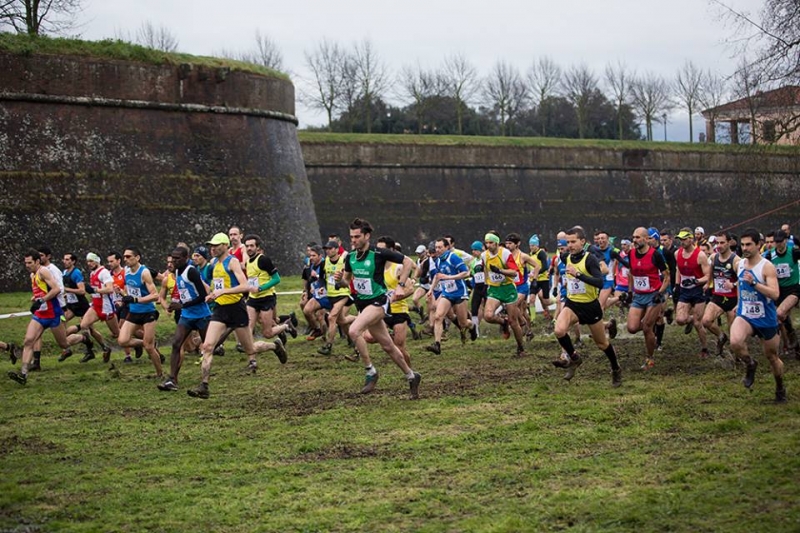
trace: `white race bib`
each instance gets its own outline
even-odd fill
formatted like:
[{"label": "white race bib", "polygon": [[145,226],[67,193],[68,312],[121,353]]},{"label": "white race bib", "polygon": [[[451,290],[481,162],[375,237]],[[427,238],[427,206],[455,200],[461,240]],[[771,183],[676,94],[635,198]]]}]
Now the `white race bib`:
[{"label": "white race bib", "polygon": [[782,263],[775,265],[777,273],[777,277],[780,279],[790,278],[791,274],[791,268],[789,264]]},{"label": "white race bib", "polygon": [[494,282],[499,284],[504,282],[506,280],[506,276],[502,274],[493,272],[489,272],[489,277],[490,281]]},{"label": "white race bib", "polygon": [[325,286],[324,285],[315,290],[315,294],[317,298],[323,298],[327,297],[327,291]]},{"label": "white race bib", "polygon": [[141,298],[141,291],[139,287],[126,286],[126,291],[128,295],[133,297],[136,298]]},{"label": "white race bib", "polygon": [[360,278],[356,277],[354,280],[354,287],[357,293],[363,295],[371,296],[373,294],[372,285],[372,280],[369,278]]},{"label": "white race bib", "polygon": [[722,292],[728,292],[725,287],[725,282],[728,281],[724,278],[714,278],[714,291],[719,293]]},{"label": "white race bib", "polygon": [[66,299],[67,303],[77,303],[78,301],[77,295],[76,295],[72,293],[66,293]]},{"label": "white race bib", "polygon": [[757,319],[765,317],[765,311],[763,302],[758,302],[744,302],[743,305],[742,313],[744,317],[752,319]]},{"label": "white race bib", "polygon": [[586,294],[586,286],[584,282],[576,278],[571,277],[567,277],[567,292],[571,295],[582,294]]},{"label": "white race bib", "polygon": [[334,275],[332,274],[327,277],[327,283],[331,286],[335,287],[336,283],[336,280]]},{"label": "white race bib", "polygon": [[43,311],[41,312],[47,311],[48,307],[48,303],[43,301],[39,307],[39,311]]},{"label": "white race bib", "polygon": [[182,289],[178,288],[179,298],[182,303],[186,303],[190,301],[192,299],[188,289]]},{"label": "white race bib", "polygon": [[649,278],[648,276],[634,276],[633,280],[634,282],[634,289],[641,291],[649,291],[651,290]]},{"label": "white race bib", "polygon": [[475,283],[485,283],[485,273],[483,272],[475,272],[473,278]]},{"label": "white race bib", "polygon": [[213,278],[212,283],[213,289],[211,290],[216,291],[220,291],[224,289],[224,279],[222,278]]},{"label": "white race bib", "polygon": [[454,280],[442,280],[442,287],[444,292],[446,292],[450,293],[455,292],[457,288],[456,285],[456,281]]},{"label": "white race bib", "polygon": [[251,277],[249,278],[248,279],[248,283],[249,287],[256,289],[258,289],[259,285],[258,281],[258,277]]}]

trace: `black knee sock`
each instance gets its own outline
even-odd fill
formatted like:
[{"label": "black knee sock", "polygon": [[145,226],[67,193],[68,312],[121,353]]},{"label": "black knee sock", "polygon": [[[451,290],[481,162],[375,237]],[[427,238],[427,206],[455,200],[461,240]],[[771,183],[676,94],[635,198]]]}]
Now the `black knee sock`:
[{"label": "black knee sock", "polygon": [[34,354],[34,361],[38,362],[39,361],[40,361],[41,356],[41,352],[39,351],[34,351],[33,356]]},{"label": "black knee sock", "polygon": [[617,370],[620,368],[618,362],[615,350],[613,345],[609,344],[607,348],[604,351],[604,352],[608,359],[610,363],[612,370]]},{"label": "black knee sock", "polygon": [[787,333],[790,334],[794,332],[794,331],[791,318],[789,315],[783,322],[783,324],[785,328]]},{"label": "black knee sock", "polygon": [[657,345],[661,345],[662,343],[664,333],[665,329],[665,325],[663,324],[656,324],[654,328],[657,342]]},{"label": "black knee sock", "polygon": [[575,351],[572,341],[568,333],[565,335],[557,339],[559,343],[568,355],[571,357],[574,355]]}]

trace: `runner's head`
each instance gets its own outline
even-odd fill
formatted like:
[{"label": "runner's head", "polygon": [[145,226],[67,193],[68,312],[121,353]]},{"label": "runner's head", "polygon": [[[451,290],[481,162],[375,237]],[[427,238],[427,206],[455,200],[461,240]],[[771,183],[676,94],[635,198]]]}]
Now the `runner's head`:
[{"label": "runner's head", "polygon": [[740,237],[739,243],[742,250],[743,257],[747,259],[758,256],[759,254],[759,247],[760,233],[754,228],[749,228],[744,231]]},{"label": "runner's head", "polygon": [[[559,253],[563,254],[563,253],[567,252],[567,248],[568,242],[566,238],[562,238],[564,239],[558,239],[557,241],[557,245]],[[564,233],[564,237],[566,237],[566,233]]]},{"label": "runner's head", "polygon": [[129,246],[130,247],[125,248],[123,254],[123,258],[127,266],[133,269],[138,268],[141,258],[141,254],[138,248]]},{"label": "runner's head", "polygon": [[643,227],[639,227],[634,230],[633,237],[633,244],[637,251],[641,253],[645,252],[649,246],[649,234],[647,228]]},{"label": "runner's head", "polygon": [[512,232],[507,235],[504,242],[505,242],[507,248],[511,251],[516,251],[519,247],[519,243],[521,242],[521,238],[519,234]]},{"label": "runner's head", "polygon": [[253,258],[257,256],[259,252],[262,248],[262,241],[260,236],[253,234],[249,234],[244,238],[245,250],[249,258]]},{"label": "runner's head", "polygon": [[[702,241],[703,240],[705,236],[705,232],[703,227],[697,226],[694,231],[694,236],[698,243]],[[687,228],[690,232],[691,232],[691,228]]]},{"label": "runner's head", "polygon": [[532,253],[536,253],[538,251],[540,244],[540,239],[538,235],[539,234],[533,234],[529,239],[529,248],[531,252]]},{"label": "runner's head", "polygon": [[50,247],[46,245],[43,245],[38,248],[38,252],[40,253],[40,264],[47,267],[50,263],[52,255],[52,252]]},{"label": "runner's head", "polygon": [[781,230],[777,230],[774,235],[775,247],[776,251],[781,254],[785,253],[788,245],[787,241],[788,235],[785,231]]},{"label": "runner's head", "polygon": [[166,263],[167,271],[171,273],[175,271],[175,266],[174,261],[172,255],[168,255],[166,258]]},{"label": "runner's head", "polygon": [[439,257],[447,251],[449,246],[449,242],[446,237],[443,237],[435,240],[435,257]]},{"label": "runner's head", "polygon": [[66,270],[68,270],[74,267],[77,262],[77,256],[72,253],[68,253],[64,255],[62,260]]},{"label": "runner's head", "polygon": [[653,227],[649,227],[647,231],[648,244],[654,248],[658,248],[660,244],[660,234],[657,228]]},{"label": "runner's head", "polygon": [[207,263],[210,258],[210,254],[208,248],[202,245],[197,247],[196,247],[192,255],[192,259],[195,264],[202,268]]},{"label": "runner's head", "polygon": [[620,245],[621,250],[627,254],[630,250],[631,246],[632,243],[630,239],[622,239]]},{"label": "runner's head", "polygon": [[221,232],[214,235],[210,240],[205,243],[213,257],[218,258],[224,257],[228,252],[228,248],[230,245],[230,238],[224,233]]},{"label": "runner's head", "polygon": [[35,273],[39,269],[41,265],[41,256],[40,251],[33,249],[29,249],[23,256],[26,269],[31,273]]},{"label": "runner's head", "polygon": [[601,230],[594,233],[594,242],[601,250],[605,250],[609,245],[609,236],[607,232]]},{"label": "runner's head", "polygon": [[497,253],[498,247],[499,249],[500,239],[496,232],[491,232],[491,231],[485,235],[484,239],[484,243],[488,251],[493,254]]},{"label": "runner's head", "polygon": [[693,249],[694,245],[694,235],[689,227],[685,227],[680,230],[676,236],[680,243],[681,247],[685,250],[689,250]]},{"label": "runner's head", "polygon": [[351,223],[349,227],[351,245],[354,249],[363,251],[369,247],[369,242],[373,229],[371,225],[366,219],[356,218]]},{"label": "runner's head", "polygon": [[483,251],[484,250],[484,246],[482,242],[478,241],[474,241],[471,245],[471,254],[475,257],[479,257]]},{"label": "runner's head", "polygon": [[668,250],[672,247],[673,243],[673,234],[671,230],[667,228],[663,228],[660,233],[660,242],[661,246]]},{"label": "runner's head", "polygon": [[[322,247],[316,244],[309,249],[309,258],[311,263],[316,266],[321,262],[322,258],[324,252]],[[338,250],[338,245],[335,249]]]},{"label": "runner's head", "polygon": [[765,245],[767,250],[772,250],[776,248],[775,231],[771,231],[766,234],[765,239]]},{"label": "runner's head", "polygon": [[586,242],[586,237],[585,232],[580,226],[576,226],[566,231],[567,249],[570,254],[578,254],[583,250]]},{"label": "runner's head", "polygon": [[385,249],[394,250],[396,243],[392,237],[386,236],[380,236],[376,242],[376,247]]},{"label": "runner's head", "polygon": [[727,254],[730,249],[732,238],[731,234],[726,231],[721,231],[715,234],[716,240],[716,244],[718,253],[723,255]]},{"label": "runner's head", "polygon": [[188,250],[183,247],[176,247],[171,253],[171,257],[174,270],[181,270],[187,265],[189,257]]},{"label": "runner's head", "polygon": [[230,242],[230,246],[235,249],[239,247],[241,243],[242,232],[240,228],[236,226],[232,226],[229,230],[228,235]]},{"label": "runner's head", "polygon": [[[112,251],[107,254],[107,263],[109,268],[112,272],[116,270],[121,267],[122,255],[117,251]],[[87,265],[92,271],[97,266],[90,266],[87,259]]]},{"label": "runner's head", "polygon": [[[340,242],[336,240],[332,239],[327,242],[323,248],[326,256],[333,259],[339,255]],[[312,247],[308,250],[310,254],[310,250],[314,248]]]}]

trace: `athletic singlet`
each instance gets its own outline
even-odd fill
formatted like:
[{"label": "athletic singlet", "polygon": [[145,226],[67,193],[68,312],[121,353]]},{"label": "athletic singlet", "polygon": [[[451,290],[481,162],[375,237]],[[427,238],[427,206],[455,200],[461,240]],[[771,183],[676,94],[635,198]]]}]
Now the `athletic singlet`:
[{"label": "athletic singlet", "polygon": [[636,294],[649,294],[658,291],[661,287],[662,283],[659,270],[656,266],[654,260],[655,248],[651,247],[642,257],[634,250],[631,254],[630,269],[633,280],[633,289]]},{"label": "athletic singlet", "polygon": [[800,271],[797,262],[794,261],[794,253],[787,245],[787,250],[782,256],[774,249],[770,252],[767,257],[775,266],[777,273],[778,282],[780,287],[791,287],[800,284]]},{"label": "athletic singlet", "polygon": [[[114,300],[111,294],[101,294],[96,291],[103,288],[109,281],[113,282],[113,278],[108,270],[104,266],[100,266],[90,273],[90,286],[94,288],[95,292],[91,294],[93,305],[96,311],[103,313],[101,314],[109,315],[115,313]],[[125,273],[123,270],[123,280]]]},{"label": "athletic singlet", "polygon": [[566,262],[562,261],[559,254],[554,257],[554,261],[557,261],[557,268],[559,275],[560,293],[562,297],[566,297],[567,293],[566,265]]},{"label": "athletic singlet", "polygon": [[[384,278],[387,290],[391,293],[397,290],[399,279],[397,275],[400,265],[393,263],[386,263],[384,271]],[[408,314],[409,311],[408,298],[401,300],[392,302],[390,308],[390,313],[391,315],[403,313]]]},{"label": "athletic singlet", "polygon": [[542,247],[533,254],[531,256],[535,263],[539,265],[540,269],[539,273],[537,277],[537,281],[546,281],[549,279],[550,275],[547,253]]},{"label": "athletic singlet", "polygon": [[[78,283],[85,282],[81,271],[74,267],[70,270],[64,270],[62,273],[62,278],[64,281],[65,288],[76,289],[78,288]],[[65,292],[65,299],[67,304],[77,304],[86,305],[88,304],[85,295],[79,295],[72,293]]]},{"label": "athletic singlet", "polygon": [[528,282],[528,274],[527,263],[523,264],[520,260],[521,256],[521,250],[516,250],[513,254],[514,260],[516,264],[516,268],[517,274],[513,280],[514,284],[518,287]]},{"label": "athletic singlet", "polygon": [[473,261],[471,268],[471,272],[474,284],[476,285],[485,285],[486,281],[486,276],[484,270],[484,266],[481,258],[480,257]]},{"label": "athletic singlet", "polygon": [[[628,279],[629,273],[629,269],[620,262],[616,262],[615,267],[616,271],[615,280],[615,284],[618,286],[627,287],[629,282]],[[622,251],[620,251],[620,256],[624,258],[628,256]]]},{"label": "athletic singlet", "polygon": [[739,282],[739,300],[737,310],[737,315],[747,320],[750,325],[757,328],[773,328],[778,326],[777,309],[775,302],[761,293],[754,287],[743,280],[744,271],[749,271],[757,282],[764,284],[763,269],[766,259],[760,258],[759,263],[751,270],[747,269],[747,261],[743,260],[739,263],[737,275]]},{"label": "athletic singlet", "polygon": [[[211,290],[213,291],[237,287],[240,283],[230,269],[229,265],[234,256],[229,255],[221,262],[214,258],[212,263],[213,267]],[[233,294],[225,294],[216,298],[215,302],[219,305],[226,305],[236,303],[242,299],[243,293],[235,293]]]},{"label": "athletic singlet", "polygon": [[[589,303],[598,299],[600,289],[566,273],[565,277],[566,281],[567,297],[570,301],[578,303]],[[584,252],[581,259],[577,263],[573,262],[571,254],[567,256],[567,264],[575,267],[578,272],[587,276],[591,276],[586,266],[586,261],[589,254]]]},{"label": "athletic singlet", "polygon": [[614,250],[613,246],[609,245],[605,250],[599,249],[603,256],[603,261],[607,264],[608,272],[604,276],[604,281],[614,281],[614,275],[616,264],[617,264],[616,259],[612,259],[612,253]]},{"label": "athletic singlet", "polygon": [[111,272],[114,287],[118,288],[120,291],[119,295],[115,292],[110,295],[113,303],[115,303],[120,300],[122,296],[125,292],[125,273],[124,268],[120,268],[119,272],[115,273]]},{"label": "athletic singlet", "polygon": [[[447,275],[456,275],[460,273],[469,271],[467,265],[461,260],[459,256],[449,251],[445,251],[442,255],[436,258],[434,262],[435,268],[432,272],[440,272]],[[450,298],[461,298],[467,295],[466,285],[463,279],[453,280],[454,279],[439,280],[437,289],[441,291]]]},{"label": "athletic singlet", "polygon": [[[724,263],[720,260],[720,256],[718,253],[713,255],[712,269],[713,283],[712,294],[718,296],[730,298],[737,298],[737,272],[733,270],[733,265],[737,256],[733,252],[730,256]],[[724,287],[725,281],[730,281],[733,285],[732,290],[726,291]]]},{"label": "athletic singlet", "polygon": [[[263,254],[259,254],[253,259],[248,258],[246,265],[246,274],[249,286],[257,289],[272,280],[272,275],[259,267],[258,263]],[[261,290],[250,295],[251,298],[261,298],[273,295],[276,293],[275,285],[265,290]]]},{"label": "athletic singlet", "polygon": [[[147,287],[142,280],[142,274],[146,269],[145,265],[140,265],[136,272],[131,271],[130,267],[125,267],[125,271],[126,293],[130,296],[141,299],[148,296],[150,293]],[[132,313],[150,313],[156,311],[155,302],[150,302],[146,303],[133,303],[129,304],[129,311]]]},{"label": "athletic singlet", "polygon": [[349,253],[345,265],[345,270],[352,273],[353,284],[356,292],[356,300],[372,300],[380,297],[387,293],[384,276],[385,264],[389,262],[399,263],[405,260],[405,256],[395,251],[387,249],[378,249],[370,247],[361,258],[358,252]]},{"label": "athletic singlet", "polygon": [[176,278],[174,272],[169,272],[169,270],[166,274],[166,278],[164,282],[166,285],[166,294],[172,302],[176,302],[180,301],[179,293],[177,289]]},{"label": "athletic singlet", "polygon": [[[60,305],[57,298],[46,301],[44,301],[34,313],[37,318],[44,319],[53,319],[58,317],[62,314]],[[44,280],[39,275],[38,270],[35,274],[31,274],[32,290],[34,299],[43,299],[51,289]]]},{"label": "athletic singlet", "polygon": [[504,275],[492,272],[490,267],[495,266],[503,270],[512,268],[516,270],[516,266],[512,254],[505,248],[499,248],[497,255],[491,255],[488,250],[482,252],[481,258],[485,267],[485,271],[487,275],[486,282],[489,286],[497,287],[507,285],[513,285],[513,280]]},{"label": "athletic singlet", "polygon": [[[188,277],[191,270],[197,271],[193,265],[187,265],[183,272],[175,277],[175,285],[178,295],[179,301],[184,305],[198,297],[200,293],[198,288]],[[186,307],[182,307],[181,314],[181,318],[190,319],[198,319],[207,317],[211,315],[210,309],[207,303],[204,301],[198,304]]]},{"label": "athletic singlet", "polygon": [[681,275],[681,285],[686,280],[696,280],[703,277],[703,271],[698,259],[701,249],[697,246],[688,258],[684,257],[683,249],[681,248],[676,254],[676,262],[678,270]]},{"label": "athletic singlet", "polygon": [[328,257],[325,258],[324,274],[327,293],[329,297],[334,297],[347,296],[351,293],[349,287],[345,286],[337,289],[334,275],[337,272],[343,271],[346,259],[346,254],[344,254],[339,256],[338,260],[334,262]]},{"label": "athletic singlet", "polygon": [[309,265],[312,273],[317,273],[316,277],[311,277],[312,280],[310,284],[311,296],[318,301],[328,297],[327,282],[324,276],[323,263],[321,262],[315,266],[313,263]]}]

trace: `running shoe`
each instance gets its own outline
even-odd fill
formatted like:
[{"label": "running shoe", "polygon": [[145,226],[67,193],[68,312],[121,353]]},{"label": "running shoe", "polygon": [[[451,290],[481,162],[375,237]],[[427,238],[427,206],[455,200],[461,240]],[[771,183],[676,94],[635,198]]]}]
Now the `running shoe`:
[{"label": "running shoe", "polygon": [[307,341],[312,341],[318,338],[323,336],[323,331],[319,328],[315,328],[306,338]]},{"label": "running shoe", "polygon": [[123,363],[128,364],[132,364],[133,362],[133,360],[130,355],[128,355],[124,358]]},{"label": "running shoe", "polygon": [[161,391],[169,392],[170,391],[177,391],[178,389],[177,385],[172,378],[167,378],[165,381],[157,385],[157,388]]},{"label": "running shoe", "polygon": [[221,344],[214,348],[213,352],[212,352],[214,356],[224,356],[225,354],[225,350],[224,346]]},{"label": "running shoe", "polygon": [[369,394],[374,390],[379,379],[379,374],[377,371],[373,374],[366,374],[365,379],[365,383],[364,387],[360,391],[361,394]]},{"label": "running shoe", "polygon": [[708,348],[703,347],[698,355],[701,359],[703,359],[708,358],[709,354]]},{"label": "running shoe", "polygon": [[274,350],[275,354],[278,358],[281,364],[285,364],[288,360],[288,356],[285,348],[283,343],[278,339],[274,340],[275,346]]},{"label": "running shoe", "polygon": [[88,351],[80,361],[80,363],[85,363],[92,360],[96,358],[94,351]]},{"label": "running shoe", "polygon": [[332,351],[332,346],[329,342],[320,347],[317,351],[318,354],[328,356],[326,355],[331,355]]},{"label": "running shoe", "polygon": [[688,334],[687,335],[691,333],[693,328],[693,322],[690,322],[686,324],[684,328],[684,334]]},{"label": "running shoe", "polygon": [[13,380],[22,385],[25,385],[27,382],[27,378],[25,374],[20,373],[13,371],[9,371],[8,373],[8,377]]},{"label": "running shoe", "polygon": [[415,371],[413,374],[414,378],[409,380],[410,395],[410,399],[414,400],[419,399],[419,387],[421,380],[421,375]]},{"label": "running shoe", "polygon": [[291,323],[294,328],[297,328],[299,323],[295,312],[293,311],[289,314],[289,318]]},{"label": "running shoe", "polygon": [[20,356],[19,349],[15,343],[9,343],[8,346],[9,357],[12,364],[16,364],[17,361]]},{"label": "running shoe", "polygon": [[191,397],[205,399],[209,399],[210,393],[207,383],[202,383],[197,386],[191,389],[187,390],[187,394]]},{"label": "running shoe", "polygon": [[102,351],[103,355],[102,359],[104,363],[108,363],[110,361],[110,357],[112,352],[112,350],[110,346],[105,346]]},{"label": "running shoe", "polygon": [[716,344],[717,352],[717,356],[722,356],[723,354],[723,350],[725,345],[729,340],[727,334],[723,332],[719,338],[718,339]]},{"label": "running shoe", "polygon": [[246,373],[250,373],[255,374],[257,371],[257,366],[258,368],[257,361],[255,360],[250,360],[246,369]]},{"label": "running shoe", "polygon": [[440,343],[436,342],[435,342],[430,345],[425,347],[425,350],[433,353],[437,355],[441,355],[441,350]]},{"label": "running shoe", "polygon": [[776,389],[775,402],[776,403],[785,403],[788,401],[787,394],[785,386],[784,386],[779,389]]},{"label": "running shoe", "polygon": [[563,379],[569,381],[573,378],[577,369],[582,363],[583,361],[581,357],[578,353],[574,353],[570,358],[566,372]]},{"label": "running shoe", "polygon": [[73,355],[72,350],[68,348],[64,350],[63,350],[61,354],[58,359],[58,362],[62,362]]},{"label": "running shoe", "polygon": [[616,388],[621,386],[622,384],[622,375],[621,368],[619,368],[615,370],[612,370],[612,387]]},{"label": "running shoe", "polygon": [[646,371],[651,369],[654,367],[655,363],[654,359],[650,358],[647,358],[640,368],[642,370]]},{"label": "running shoe", "polygon": [[296,319],[295,317],[294,321],[290,318],[283,323],[287,325],[287,327],[286,331],[293,337],[291,338],[297,338],[298,334],[298,332],[295,326],[296,326]]},{"label": "running shoe", "polygon": [[138,359],[142,357],[143,353],[143,347],[141,346],[138,346],[134,347],[135,358]]},{"label": "running shoe", "polygon": [[511,333],[509,323],[507,317],[503,322],[501,326],[502,336],[505,340],[509,339]]},{"label": "running shoe", "polygon": [[667,324],[672,324],[674,319],[674,309],[671,308],[664,310],[664,314]]},{"label": "running shoe", "polygon": [[473,324],[470,330],[470,340],[474,342],[475,341],[477,340],[478,336],[478,330],[477,325]]},{"label": "running shoe", "polygon": [[750,389],[753,385],[755,380],[756,371],[758,364],[756,360],[751,360],[751,363],[747,365],[746,370],[746,374],[743,380],[743,384],[746,388]]},{"label": "running shoe", "polygon": [[608,330],[610,339],[615,339],[618,333],[617,322],[616,318],[612,318],[608,323]]},{"label": "running shoe", "polygon": [[34,360],[29,366],[28,368],[28,372],[41,371],[41,367],[40,362],[39,360]]}]

